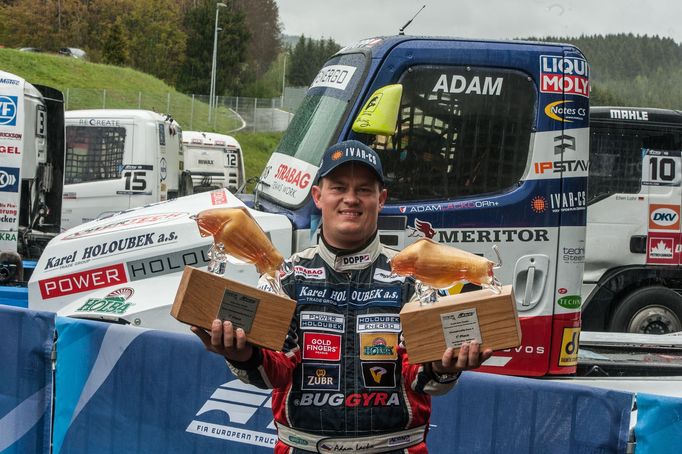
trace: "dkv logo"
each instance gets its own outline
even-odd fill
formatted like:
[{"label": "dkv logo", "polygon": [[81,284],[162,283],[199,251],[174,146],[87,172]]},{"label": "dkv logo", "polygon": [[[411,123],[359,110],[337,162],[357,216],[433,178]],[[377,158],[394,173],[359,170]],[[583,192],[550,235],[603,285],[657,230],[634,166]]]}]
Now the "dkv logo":
[{"label": "dkv logo", "polygon": [[204,404],[189,425],[185,431],[199,435],[222,439],[234,442],[270,448],[274,447],[277,440],[276,430],[272,415],[272,407],[271,390],[263,390],[244,383],[239,380],[233,380],[218,387]]},{"label": "dkv logo", "polygon": [[653,204],[650,206],[649,229],[654,230],[673,230],[678,231],[680,228],[680,205],[663,205]]}]

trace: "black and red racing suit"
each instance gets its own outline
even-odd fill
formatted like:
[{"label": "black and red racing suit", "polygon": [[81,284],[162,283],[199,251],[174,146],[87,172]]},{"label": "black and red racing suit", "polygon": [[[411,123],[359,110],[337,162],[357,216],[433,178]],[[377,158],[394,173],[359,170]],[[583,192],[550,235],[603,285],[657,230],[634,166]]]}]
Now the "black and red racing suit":
[{"label": "black and red racing suit", "polygon": [[[282,352],[256,348],[251,359],[244,363],[230,362],[230,368],[239,379],[260,388],[273,389],[272,404],[279,440],[275,448],[276,453],[357,451],[426,453],[425,437],[431,409],[431,395],[443,394],[454,386],[454,380],[440,380],[429,365],[409,365],[406,351],[400,340],[400,308],[414,295],[413,280],[391,276],[389,259],[398,252],[381,245],[376,234],[365,248],[346,254],[336,254],[324,242],[294,255],[289,259],[290,272],[282,277],[282,285],[286,294],[297,302],[294,318]],[[260,288],[269,287],[261,279]]]}]

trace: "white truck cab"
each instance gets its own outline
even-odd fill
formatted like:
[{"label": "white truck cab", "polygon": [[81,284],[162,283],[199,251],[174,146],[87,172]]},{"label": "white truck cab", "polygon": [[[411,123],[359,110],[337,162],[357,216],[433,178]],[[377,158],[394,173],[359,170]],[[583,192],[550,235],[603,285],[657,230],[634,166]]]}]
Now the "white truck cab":
[{"label": "white truck cab", "polygon": [[185,170],[190,172],[195,192],[201,192],[225,187],[233,193],[243,185],[245,176],[244,163],[241,146],[236,139],[228,135],[207,132],[193,131],[183,131],[182,140],[185,157]]},{"label": "white truck cab", "polygon": [[188,174],[183,174],[183,159],[181,143],[181,130],[178,124],[168,116],[146,110],[104,109],[69,111],[65,113],[66,150],[62,212],[62,229],[66,230],[80,224],[134,207],[154,203],[190,193],[192,185]]}]

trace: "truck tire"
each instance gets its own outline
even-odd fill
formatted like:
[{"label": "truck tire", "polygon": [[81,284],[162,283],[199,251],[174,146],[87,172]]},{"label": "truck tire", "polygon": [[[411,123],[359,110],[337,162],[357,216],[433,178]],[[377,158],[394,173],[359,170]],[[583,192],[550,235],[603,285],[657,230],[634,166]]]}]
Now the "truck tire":
[{"label": "truck tire", "polygon": [[191,176],[188,172],[184,172],[180,175],[179,184],[178,197],[182,197],[185,196],[194,194],[193,187],[193,182]]},{"label": "truck tire", "polygon": [[676,292],[668,288],[660,286],[641,288],[631,293],[622,300],[615,310],[610,323],[610,330],[614,332],[627,332],[645,334],[664,334],[682,331],[682,297]]}]

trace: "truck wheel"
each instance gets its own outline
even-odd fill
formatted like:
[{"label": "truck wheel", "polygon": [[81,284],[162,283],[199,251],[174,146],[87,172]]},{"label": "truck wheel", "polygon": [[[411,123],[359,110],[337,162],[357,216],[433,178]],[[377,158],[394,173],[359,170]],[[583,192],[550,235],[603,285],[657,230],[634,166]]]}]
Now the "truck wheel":
[{"label": "truck wheel", "polygon": [[620,303],[616,309],[611,320],[610,330],[616,332],[627,332],[645,334],[664,334],[682,331],[682,296],[667,287],[657,286],[639,289],[626,296]]},{"label": "truck wheel", "polygon": [[190,174],[184,171],[180,176],[179,186],[178,197],[182,197],[185,196],[194,194],[193,187],[193,182]]}]

